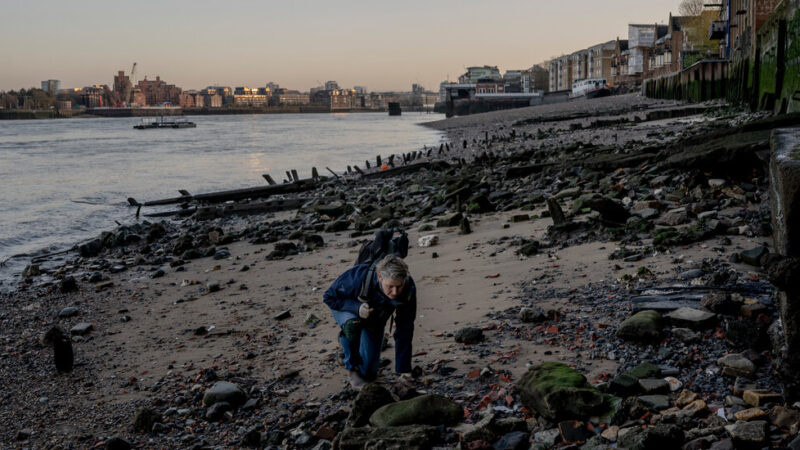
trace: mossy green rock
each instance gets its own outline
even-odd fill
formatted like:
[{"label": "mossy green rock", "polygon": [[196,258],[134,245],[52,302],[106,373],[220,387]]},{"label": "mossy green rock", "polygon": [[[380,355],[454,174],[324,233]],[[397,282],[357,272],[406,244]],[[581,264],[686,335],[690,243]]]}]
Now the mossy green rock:
[{"label": "mossy green rock", "polygon": [[627,319],[622,323],[616,333],[618,337],[628,340],[655,340],[659,338],[663,327],[661,314],[656,311],[650,310],[641,311]]},{"label": "mossy green rock", "polygon": [[536,411],[549,420],[575,419],[587,417],[604,412],[605,403],[603,394],[589,384],[584,376],[563,363],[555,362],[548,362],[529,369],[518,382],[516,386],[524,405],[530,409]]},{"label": "mossy green rock", "polygon": [[450,425],[460,422],[464,416],[464,410],[460,405],[442,396],[431,394],[389,404],[377,409],[369,419],[371,425],[377,427],[388,427],[414,424],[437,425],[443,424]]}]

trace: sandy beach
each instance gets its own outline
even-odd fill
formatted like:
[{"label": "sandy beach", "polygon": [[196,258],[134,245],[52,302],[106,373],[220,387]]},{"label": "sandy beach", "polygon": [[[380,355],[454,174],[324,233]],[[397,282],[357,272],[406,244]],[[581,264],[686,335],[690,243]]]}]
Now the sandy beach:
[{"label": "sandy beach", "polygon": [[[647,113],[693,107],[628,95],[446,119],[429,125],[446,132],[454,149],[440,158],[451,163],[464,157],[478,190],[508,193],[493,199],[497,211],[468,212],[470,234],[462,234],[459,226],[436,227],[436,220],[456,211],[452,201],[441,212],[394,217],[408,230],[411,247],[407,260],[419,293],[412,362],[423,374],[409,383],[416,392],[443,394],[466,409],[465,423],[474,423],[487,408],[499,415],[527,420],[533,446],[535,433],[555,426],[524,407],[513,386],[532,366],[559,360],[582,373],[591,384],[604,383],[644,360],[659,359],[667,366],[672,356],[658,353],[660,347],[698,359],[678,369],[677,379],[711,403],[721,403],[732,379],[702,372],[729,351],[718,327],[700,331],[701,343],[683,344],[668,333],[663,347],[621,340],[613,333],[631,313],[630,297],[666,285],[707,286],[713,273],[735,274],[739,282],[764,282],[763,270],[730,256],[772,242],[754,226],[765,199],[760,179],[725,179],[726,188],[746,182],[757,186],[749,193],[709,188],[710,173],[700,181],[713,204],[664,196],[689,177],[687,169],[669,169],[671,178],[653,184],[655,161],[583,172],[565,170],[505,178],[505,169],[530,163],[513,161],[513,154],[582,145],[576,150],[536,154],[531,163],[551,163],[568,158],[588,159],[597,148],[613,146],[630,155],[635,147],[665,147],[680,138],[697,134],[708,121],[723,120],[709,113],[647,121]],[[0,440],[2,448],[102,448],[115,435],[140,448],[238,448],[250,430],[262,434],[261,448],[328,448],[321,427],[341,433],[347,412],[356,393],[348,386],[337,339],[339,330],[322,300],[322,292],[355,261],[360,246],[376,230],[325,232],[314,226],[334,218],[295,210],[201,221],[186,219],[170,224],[146,255],[137,250],[142,244],[112,248],[92,258],[65,254],[56,272],[33,277],[16,292],[3,297],[0,372],[7,383],[0,401]],[[663,202],[655,207],[661,218],[682,206],[692,214],[676,227],[683,229],[697,223],[697,214],[712,209],[721,231],[693,241],[664,246],[654,245],[652,228],[640,233],[606,231],[597,210],[569,208],[586,193],[606,194],[609,185],[632,213],[637,202]],[[334,194],[347,204],[361,194],[419,204],[444,193],[438,186],[421,184],[424,195],[406,198],[405,191],[437,174],[371,180],[332,181],[316,195]],[[252,230],[302,230],[322,236],[324,247],[270,260],[276,243],[254,243]],[[202,395],[219,379],[239,384],[256,405],[228,412],[221,419],[207,420]],[[70,374],[56,374],[51,348],[42,345],[39,337],[54,324],[68,331],[80,323],[91,323],[91,331],[72,337],[76,365]],[[205,236],[216,250],[227,249],[229,256],[182,260],[170,247],[182,235]],[[565,238],[554,238],[551,213],[539,195],[556,198],[576,226]],[[162,416],[156,427],[144,433],[133,426],[140,409],[151,408]],[[453,334],[465,327],[481,328],[485,340],[472,346],[456,343]],[[757,380],[761,388],[778,389],[766,363],[760,364]],[[398,381],[390,363],[381,369],[379,382],[397,392]],[[522,306],[543,311],[546,317],[531,324],[519,317]],[[77,282],[77,292],[60,293],[57,280],[72,275]],[[537,253],[521,255],[520,246],[531,240],[541,243]],[[419,237],[438,235],[438,246],[419,247]],[[609,258],[621,248],[637,258]],[[391,340],[382,357],[395,359]],[[440,442],[442,448],[458,448],[459,442]],[[600,119],[617,122],[606,126],[591,123]],[[589,114],[566,121],[563,116],[578,113]],[[493,154],[493,162],[480,161],[485,154]],[[233,236],[232,242],[217,243],[223,236]],[[689,270],[700,270],[698,276],[684,276]],[[687,182],[686,196],[697,183]],[[773,305],[763,312],[773,318]]]}]

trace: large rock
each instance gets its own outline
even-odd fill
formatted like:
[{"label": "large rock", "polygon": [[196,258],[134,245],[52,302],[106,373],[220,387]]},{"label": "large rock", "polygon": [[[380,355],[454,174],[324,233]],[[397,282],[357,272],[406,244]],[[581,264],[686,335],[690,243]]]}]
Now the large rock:
[{"label": "large rock", "polygon": [[684,433],[678,426],[670,424],[657,424],[654,428],[636,429],[624,434],[620,433],[620,437],[618,441],[618,447],[630,450],[671,450],[681,448],[685,437]]},{"label": "large rock", "polygon": [[531,368],[521,377],[516,386],[523,403],[528,408],[536,411],[549,420],[573,419],[589,417],[594,414],[602,413],[606,407],[604,395],[589,384],[584,376],[563,363],[555,362],[548,362]]},{"label": "large rock", "polygon": [[456,424],[464,418],[464,410],[460,405],[440,395],[430,394],[385,405],[375,411],[369,420],[370,424],[376,427],[390,427],[414,424],[435,425],[443,424],[448,425]]},{"label": "large rock", "polygon": [[727,431],[737,448],[760,448],[765,445],[767,436],[766,432],[767,428],[767,421],[762,421],[740,422],[731,425],[725,426],[725,430]]},{"label": "large rock", "polygon": [[367,425],[371,416],[375,411],[383,406],[394,402],[392,395],[386,388],[377,383],[369,383],[361,389],[353,402],[351,411],[347,421],[348,426],[353,427],[361,427]]},{"label": "large rock", "polygon": [[716,321],[716,314],[688,307],[682,307],[665,315],[666,318],[673,324],[678,327],[683,327],[695,329],[704,329],[710,327]]},{"label": "large rock", "polygon": [[241,388],[235,384],[224,381],[217,381],[212,387],[212,388],[206,391],[203,397],[203,402],[206,406],[210,406],[218,402],[226,402],[235,408],[242,405],[247,401],[247,396]]},{"label": "large rock", "polygon": [[346,428],[338,437],[338,449],[343,450],[386,449],[421,450],[430,449],[439,436],[438,428],[428,425],[409,425],[403,426],[372,428]]},{"label": "large rock", "polygon": [[647,340],[655,340],[660,337],[662,328],[662,315],[656,311],[649,310],[639,312],[625,320],[617,330],[616,335],[623,339],[636,341]]},{"label": "large rock", "polygon": [[479,343],[483,341],[484,337],[483,333],[481,329],[476,327],[468,327],[460,329],[456,332],[454,337],[456,342],[465,344],[470,345]]},{"label": "large rock", "polygon": [[437,221],[437,227],[451,227],[459,225],[463,217],[461,213],[457,212],[446,216],[444,216]]},{"label": "large rock", "polygon": [[751,361],[742,354],[728,354],[718,359],[717,364],[723,369],[721,374],[730,376],[752,378],[755,373],[756,368],[752,361]]},{"label": "large rock", "polygon": [[626,208],[620,203],[614,200],[603,197],[586,200],[584,206],[599,212],[601,219],[606,222],[619,225],[624,225],[630,216],[630,215]]}]

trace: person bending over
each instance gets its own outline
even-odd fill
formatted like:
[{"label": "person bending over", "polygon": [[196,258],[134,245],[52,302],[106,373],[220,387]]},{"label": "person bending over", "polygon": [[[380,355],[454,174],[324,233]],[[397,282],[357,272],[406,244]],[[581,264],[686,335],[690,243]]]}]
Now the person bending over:
[{"label": "person bending over", "polygon": [[416,312],[416,289],[407,265],[399,256],[389,255],[380,260],[373,271],[369,264],[357,265],[344,272],[323,295],[325,304],[330,308],[334,319],[341,329],[339,339],[344,355],[344,362],[349,374],[350,384],[358,391],[366,383],[375,379],[378,372],[385,325],[394,312],[395,370],[398,374],[411,373],[411,364],[413,329]]}]

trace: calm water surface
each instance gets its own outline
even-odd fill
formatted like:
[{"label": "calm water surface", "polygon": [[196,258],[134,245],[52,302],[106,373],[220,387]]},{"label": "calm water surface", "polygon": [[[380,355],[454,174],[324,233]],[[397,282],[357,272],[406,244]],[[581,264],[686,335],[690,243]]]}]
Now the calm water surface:
[{"label": "calm water surface", "polygon": [[[339,172],[349,164],[363,165],[366,158],[372,162],[377,154],[403,153],[437,145],[442,139],[441,133],[418,124],[443,118],[438,114],[405,113],[399,117],[376,114],[322,114],[223,116],[193,116],[196,129],[133,130],[139,119],[80,119],[37,121],[0,121],[0,263],[15,254],[60,250],[96,235],[99,231],[114,228],[117,222],[132,222],[135,210],[127,207],[127,196],[141,201],[176,196],[179,188],[193,193],[265,185],[261,174],[268,173],[279,183],[288,169],[297,169],[302,179],[310,175],[311,165],[326,175],[326,165]],[[14,258],[0,268],[0,280],[7,287],[11,278],[28,262],[24,259]]]}]

